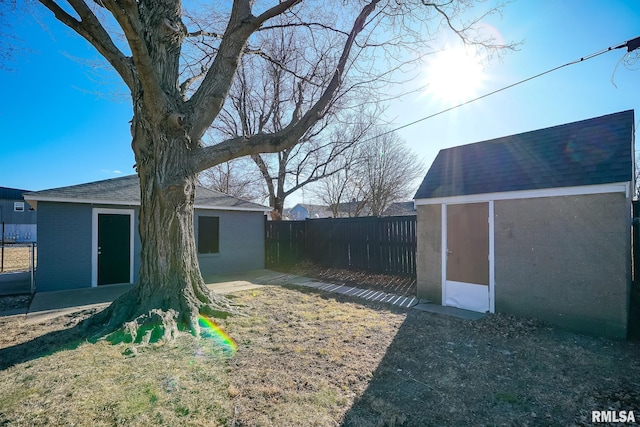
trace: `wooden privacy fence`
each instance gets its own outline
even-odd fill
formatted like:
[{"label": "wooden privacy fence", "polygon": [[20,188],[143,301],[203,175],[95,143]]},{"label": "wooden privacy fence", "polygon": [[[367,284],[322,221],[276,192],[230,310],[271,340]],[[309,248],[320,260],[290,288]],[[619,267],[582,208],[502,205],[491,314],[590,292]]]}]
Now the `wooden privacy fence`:
[{"label": "wooden privacy fence", "polygon": [[292,264],[300,261],[307,260],[322,266],[360,270],[381,273],[416,276],[416,215],[411,216],[391,217],[326,218],[301,221],[266,221],[266,267]]}]

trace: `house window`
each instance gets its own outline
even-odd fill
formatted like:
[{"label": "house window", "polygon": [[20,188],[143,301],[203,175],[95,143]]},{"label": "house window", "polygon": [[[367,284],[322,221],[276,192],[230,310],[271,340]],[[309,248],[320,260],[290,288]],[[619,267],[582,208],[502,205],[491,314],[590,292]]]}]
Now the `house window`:
[{"label": "house window", "polygon": [[205,216],[198,216],[198,254],[212,254],[219,253],[219,217]]},{"label": "house window", "polygon": [[24,212],[24,202],[14,202],[14,211],[17,212]]}]

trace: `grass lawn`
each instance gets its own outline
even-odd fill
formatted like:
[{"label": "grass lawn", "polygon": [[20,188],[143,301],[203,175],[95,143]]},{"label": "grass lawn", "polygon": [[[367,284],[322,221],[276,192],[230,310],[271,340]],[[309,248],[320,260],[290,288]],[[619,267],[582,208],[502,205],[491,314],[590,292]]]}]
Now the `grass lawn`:
[{"label": "grass lawn", "polygon": [[231,317],[218,322],[236,342],[239,350],[234,354],[222,351],[213,340],[184,335],[173,343],[133,347],[126,345],[90,344],[77,334],[74,325],[88,313],[81,313],[27,326],[21,318],[0,318],[0,426],[76,425],[81,426],[337,426],[344,426],[590,425],[591,410],[633,410],[640,420],[640,347],[637,343],[605,340],[558,330],[537,322],[499,315],[472,322],[411,310],[406,310],[295,287],[269,287],[235,294],[233,299],[244,306],[247,317]]}]

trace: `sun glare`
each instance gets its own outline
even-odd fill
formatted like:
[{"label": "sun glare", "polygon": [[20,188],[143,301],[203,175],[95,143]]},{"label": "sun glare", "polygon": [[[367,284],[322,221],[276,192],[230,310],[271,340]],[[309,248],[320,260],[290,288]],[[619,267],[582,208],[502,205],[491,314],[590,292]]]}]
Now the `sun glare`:
[{"label": "sun glare", "polygon": [[453,105],[470,100],[477,95],[485,79],[484,69],[479,57],[463,47],[448,48],[438,53],[429,61],[425,70],[426,74],[425,83],[428,85],[426,91],[428,95],[449,104]]}]

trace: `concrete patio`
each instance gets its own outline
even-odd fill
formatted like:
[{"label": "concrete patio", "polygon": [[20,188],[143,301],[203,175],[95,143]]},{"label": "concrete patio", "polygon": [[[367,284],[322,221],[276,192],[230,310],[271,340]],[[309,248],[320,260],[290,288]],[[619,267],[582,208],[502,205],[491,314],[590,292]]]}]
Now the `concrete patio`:
[{"label": "concrete patio", "polygon": [[[486,314],[432,304],[425,300],[420,300],[415,297],[395,295],[381,291],[376,291],[322,282],[315,279],[263,269],[227,275],[216,275],[203,277],[207,287],[217,294],[228,294],[268,286],[274,286],[287,284],[307,287],[323,291],[336,293],[375,302],[383,303],[405,308],[409,308],[471,320],[481,319]],[[0,316],[8,316],[25,315],[27,323],[38,323],[59,316],[86,309],[104,307],[110,303],[133,286],[129,284],[122,284],[52,292],[36,292],[28,309],[0,313]]]}]

